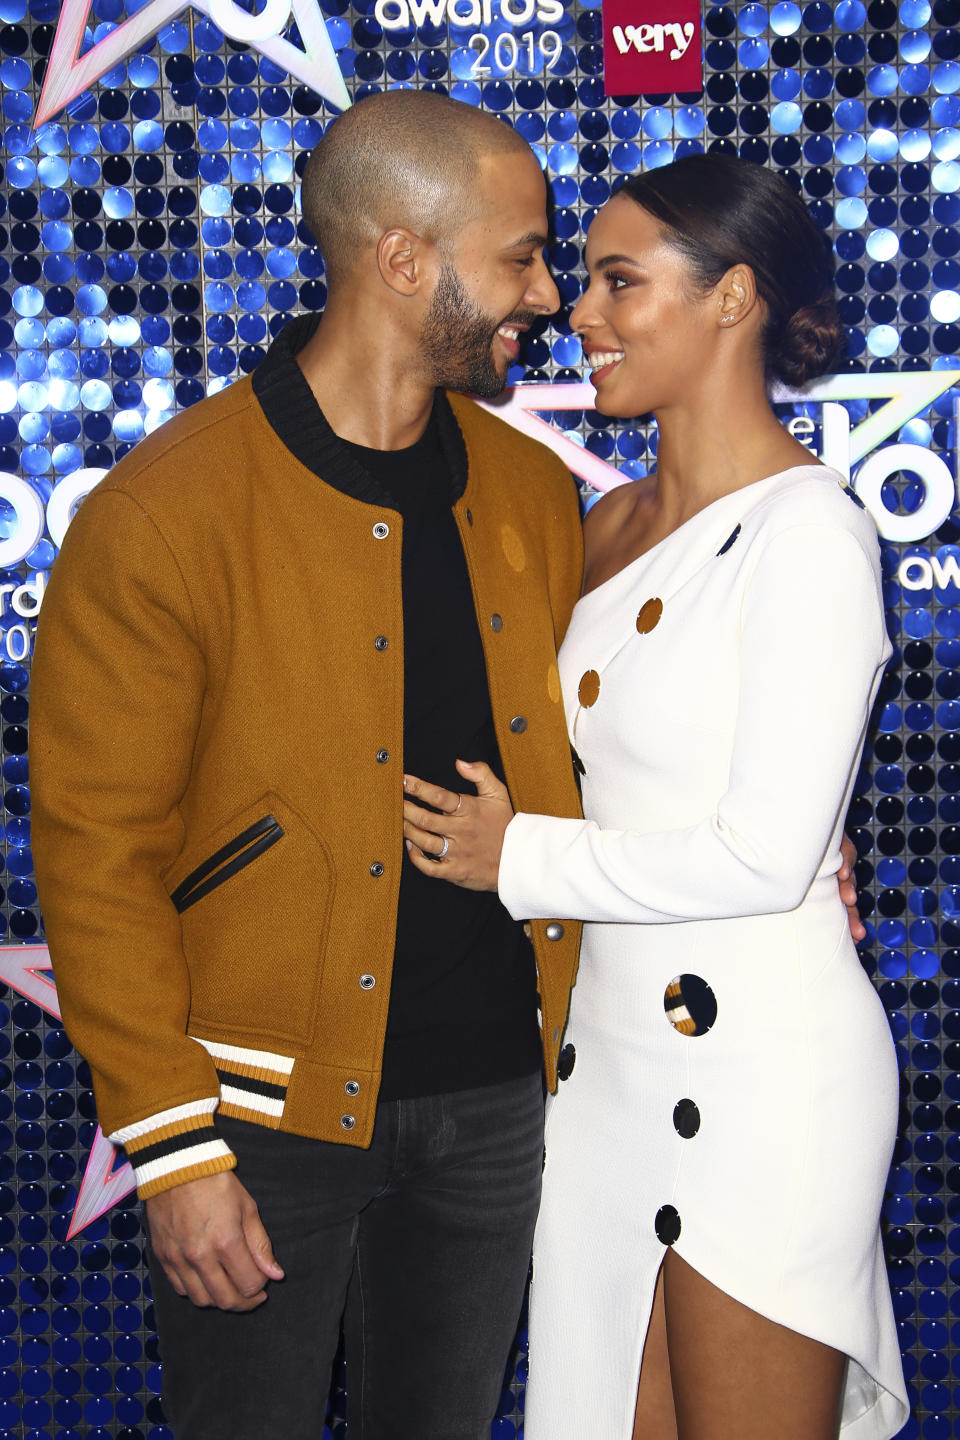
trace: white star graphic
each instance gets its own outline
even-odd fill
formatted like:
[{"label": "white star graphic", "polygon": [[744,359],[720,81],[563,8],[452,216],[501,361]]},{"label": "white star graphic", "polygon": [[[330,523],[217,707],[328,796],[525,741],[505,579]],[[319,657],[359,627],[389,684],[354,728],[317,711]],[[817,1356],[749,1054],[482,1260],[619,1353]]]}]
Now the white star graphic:
[{"label": "white star graphic", "polygon": [[[252,46],[342,111],[352,104],[317,0],[267,0],[266,9],[253,15],[231,0],[192,0],[193,8],[207,15],[229,38]],[[64,0],[33,125],[39,126],[113,67],[125,60],[186,7],[184,0],[150,0],[79,57],[92,0]],[[296,23],[304,48],[300,49],[281,34],[291,17]]]}]

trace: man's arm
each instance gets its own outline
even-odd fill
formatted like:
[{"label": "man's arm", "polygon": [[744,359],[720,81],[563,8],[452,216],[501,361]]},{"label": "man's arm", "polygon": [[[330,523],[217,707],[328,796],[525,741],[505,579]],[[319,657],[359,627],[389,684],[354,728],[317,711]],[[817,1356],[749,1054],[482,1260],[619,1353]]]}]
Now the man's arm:
[{"label": "man's arm", "polygon": [[233,1159],[211,1129],[219,1088],[213,1061],[187,1034],[190,992],[178,916],[162,879],[184,843],[178,804],[188,784],[206,677],[190,600],[177,562],[153,521],[127,493],[110,488],[94,490],[75,517],[51,575],[40,619],[31,686],[31,766],[33,781],[33,834],[38,885],[64,1019],[73,1041],[90,1063],[103,1130],[127,1148],[143,1194],[232,1166]]},{"label": "man's arm", "polygon": [[31,741],[36,869],[63,1015],[72,1039],[91,1066],[101,1122],[112,1139],[125,1146],[147,1205],[153,1245],[175,1288],[198,1304],[246,1310],[263,1302],[265,1281],[282,1277],[253,1201],[231,1171],[236,1159],[212,1126],[220,1086],[208,1052],[188,1037],[189,986],[178,917],[162,878],[183,844],[177,805],[186,788],[202,710],[205,673],[190,597],[175,557],[154,522],[128,494],[109,487],[92,493],[71,526],[44,601],[31,687]]}]

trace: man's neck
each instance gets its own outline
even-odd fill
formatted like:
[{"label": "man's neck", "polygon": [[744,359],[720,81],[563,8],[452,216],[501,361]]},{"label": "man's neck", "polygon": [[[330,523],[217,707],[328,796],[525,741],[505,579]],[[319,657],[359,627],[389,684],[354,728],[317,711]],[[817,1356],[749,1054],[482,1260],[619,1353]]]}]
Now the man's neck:
[{"label": "man's neck", "polygon": [[420,373],[416,360],[384,327],[365,322],[362,314],[347,315],[340,308],[330,309],[296,359],[330,427],[340,438],[368,448],[388,451],[407,448],[419,439],[427,426],[434,402],[434,387]]}]

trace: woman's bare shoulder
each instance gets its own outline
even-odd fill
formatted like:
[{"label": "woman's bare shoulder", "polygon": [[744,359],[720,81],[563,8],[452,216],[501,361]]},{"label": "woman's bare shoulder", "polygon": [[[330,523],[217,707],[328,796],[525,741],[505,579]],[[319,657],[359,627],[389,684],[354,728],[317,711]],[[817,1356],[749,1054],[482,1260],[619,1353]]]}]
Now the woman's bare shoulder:
[{"label": "woman's bare shoulder", "polygon": [[656,491],[656,478],[648,476],[616,487],[594,504],[584,520],[584,594],[618,570],[643,548],[643,535],[649,516],[649,508]]},{"label": "woman's bare shoulder", "polygon": [[593,504],[584,519],[584,530],[585,542],[591,546],[602,545],[607,537],[620,531],[652,498],[656,489],[655,477],[648,476],[617,486],[609,491]]}]

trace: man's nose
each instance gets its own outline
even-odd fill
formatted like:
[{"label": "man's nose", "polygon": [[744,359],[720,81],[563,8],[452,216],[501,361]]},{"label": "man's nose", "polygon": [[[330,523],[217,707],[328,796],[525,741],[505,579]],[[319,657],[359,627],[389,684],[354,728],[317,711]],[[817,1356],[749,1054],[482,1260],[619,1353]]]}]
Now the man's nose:
[{"label": "man's nose", "polygon": [[545,314],[553,314],[560,307],[560,295],[552,276],[541,254],[537,259],[532,277],[524,298],[529,307]]}]

